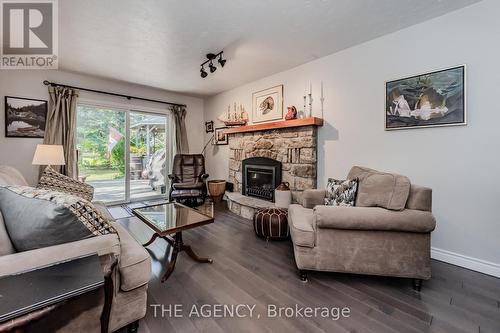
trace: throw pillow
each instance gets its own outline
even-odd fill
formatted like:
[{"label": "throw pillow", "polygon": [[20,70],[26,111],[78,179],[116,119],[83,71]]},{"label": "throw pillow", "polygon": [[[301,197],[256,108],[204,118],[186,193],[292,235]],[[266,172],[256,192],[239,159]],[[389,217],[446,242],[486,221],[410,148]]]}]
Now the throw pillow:
[{"label": "throw pillow", "polygon": [[103,235],[116,232],[107,219],[100,214],[90,202],[79,197],[60,192],[23,186],[0,186],[0,208],[8,234],[16,251],[24,251],[71,242],[99,235]]},{"label": "throw pillow", "polygon": [[349,179],[356,177],[359,179],[358,192],[356,206],[367,207],[382,207],[391,210],[399,211],[404,210],[409,196],[411,185],[410,181],[408,177],[396,174],[380,172],[372,169],[356,166],[354,166],[348,174]]},{"label": "throw pillow", "polygon": [[356,199],[358,184],[358,178],[347,180],[338,180],[330,178],[329,177],[327,185],[327,194],[325,200],[325,205],[338,206],[354,206]]},{"label": "throw pillow", "polygon": [[78,196],[89,201],[92,201],[94,193],[94,189],[92,186],[69,177],[59,173],[48,166],[43,172],[38,183],[37,188],[42,189],[53,190],[70,194]]}]

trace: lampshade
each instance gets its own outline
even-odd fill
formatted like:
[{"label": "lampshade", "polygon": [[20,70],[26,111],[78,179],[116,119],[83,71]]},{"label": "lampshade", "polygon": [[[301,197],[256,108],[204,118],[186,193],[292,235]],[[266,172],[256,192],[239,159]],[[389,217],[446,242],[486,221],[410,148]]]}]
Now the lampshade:
[{"label": "lampshade", "polygon": [[50,145],[38,144],[33,158],[32,165],[65,165],[64,151],[62,145]]}]

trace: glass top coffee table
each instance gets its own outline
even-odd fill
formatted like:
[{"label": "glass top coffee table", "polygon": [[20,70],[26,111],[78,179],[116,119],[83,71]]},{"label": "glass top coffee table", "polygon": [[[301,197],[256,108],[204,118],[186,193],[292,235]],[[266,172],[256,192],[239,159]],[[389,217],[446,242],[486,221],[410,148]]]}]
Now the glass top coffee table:
[{"label": "glass top coffee table", "polygon": [[201,263],[212,263],[213,259],[198,257],[190,246],[183,243],[182,236],[182,231],[194,228],[214,222],[213,216],[205,215],[196,210],[178,203],[166,203],[162,204],[137,208],[132,210],[133,214],[154,231],[153,235],[149,241],[142,245],[145,247],[150,245],[158,238],[164,239],[172,246],[173,250],[171,260],[161,281],[164,282],[172,273],[175,267],[178,253],[184,251],[194,260]]}]

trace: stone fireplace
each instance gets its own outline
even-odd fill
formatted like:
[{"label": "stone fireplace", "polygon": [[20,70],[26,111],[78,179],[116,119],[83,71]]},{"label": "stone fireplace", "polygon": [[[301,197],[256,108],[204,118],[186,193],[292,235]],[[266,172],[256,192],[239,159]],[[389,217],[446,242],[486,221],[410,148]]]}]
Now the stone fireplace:
[{"label": "stone fireplace", "polygon": [[289,182],[292,193],[292,202],[301,202],[302,190],[316,188],[317,180],[317,126],[305,126],[291,128],[281,128],[270,130],[229,134],[229,176],[228,181],[234,183],[234,192],[227,195],[230,210],[249,219],[254,210],[247,207],[259,208],[273,206],[271,202],[243,196],[244,192],[244,172],[243,161],[250,158],[263,158],[275,160],[281,163],[281,181]]}]

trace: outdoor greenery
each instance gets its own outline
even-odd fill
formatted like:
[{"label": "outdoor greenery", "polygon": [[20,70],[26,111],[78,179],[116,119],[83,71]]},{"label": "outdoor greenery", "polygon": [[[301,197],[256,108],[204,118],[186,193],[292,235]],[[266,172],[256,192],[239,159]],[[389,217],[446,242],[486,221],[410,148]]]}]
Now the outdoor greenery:
[{"label": "outdoor greenery", "polygon": [[[84,106],[79,106],[77,114],[77,140],[76,144],[79,152],[79,166],[80,174],[87,174],[87,181],[122,179],[125,174],[125,112],[100,108]],[[133,113],[131,117],[130,154],[136,156],[145,156],[147,151],[146,144],[146,139],[147,135],[146,131],[140,124],[152,116],[137,114]],[[164,128],[159,128],[150,132],[150,154],[159,149],[164,148],[165,136],[165,132]],[[109,138],[112,128],[123,136],[112,148],[110,153],[108,150]]]}]

